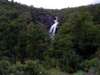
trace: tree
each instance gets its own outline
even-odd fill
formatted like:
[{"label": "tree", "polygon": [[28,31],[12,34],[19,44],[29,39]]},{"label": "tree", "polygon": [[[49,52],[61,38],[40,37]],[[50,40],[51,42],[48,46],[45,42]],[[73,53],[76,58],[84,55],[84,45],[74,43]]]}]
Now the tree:
[{"label": "tree", "polygon": [[[93,21],[93,17],[91,16],[89,12],[79,11],[80,12],[75,12],[69,15],[66,20],[60,27],[60,29],[57,35],[56,36],[55,40],[53,41],[53,45],[51,50],[47,51],[50,53],[48,54],[50,58],[54,58],[59,60],[57,61],[61,63],[60,64],[59,66],[64,70],[69,71],[74,71],[78,69],[80,61],[84,61],[83,60],[84,57],[86,59],[91,57],[96,51],[99,45],[97,38],[99,38],[100,32],[97,26],[95,25],[94,25]],[[81,57],[81,60],[80,59]]]},{"label": "tree", "polygon": [[[77,53],[83,57],[83,58],[87,58],[91,56],[92,54],[96,52],[97,49],[99,44],[98,45],[97,39],[99,35],[98,33],[99,33],[98,27],[95,25],[94,26],[93,18],[90,14],[89,12],[83,12],[81,11],[77,14],[72,16],[74,17],[71,19],[74,19],[72,24],[73,24],[72,32],[73,36],[73,47]],[[77,18],[78,19],[75,18],[76,16]]]},{"label": "tree", "polygon": [[8,2],[8,0],[0,0],[0,2]]}]

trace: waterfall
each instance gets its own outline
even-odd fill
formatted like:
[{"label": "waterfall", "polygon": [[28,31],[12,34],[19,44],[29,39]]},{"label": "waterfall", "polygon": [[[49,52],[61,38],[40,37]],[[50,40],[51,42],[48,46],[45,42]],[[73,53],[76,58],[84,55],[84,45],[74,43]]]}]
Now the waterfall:
[{"label": "waterfall", "polygon": [[55,24],[51,25],[49,32],[51,38],[53,39],[55,35],[57,28],[58,24],[59,24],[57,16],[55,20],[54,19],[54,23]]}]

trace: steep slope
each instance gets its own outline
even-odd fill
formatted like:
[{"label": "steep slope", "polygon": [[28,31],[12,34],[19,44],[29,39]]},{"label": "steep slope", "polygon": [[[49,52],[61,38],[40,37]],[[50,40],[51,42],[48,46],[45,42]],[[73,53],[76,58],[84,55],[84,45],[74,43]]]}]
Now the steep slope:
[{"label": "steep slope", "polygon": [[[24,74],[31,75],[49,75],[46,71],[53,68],[61,71],[70,72],[75,72],[79,70],[88,71],[92,68],[94,69],[92,70],[97,70],[99,73],[100,64],[96,64],[99,63],[100,53],[99,48],[100,50],[100,4],[92,5],[88,6],[84,6],[76,8],[68,8],[60,10],[51,10],[39,8],[31,7],[17,3],[13,3],[6,1],[4,2],[0,1],[0,75],[11,75],[11,73],[16,74],[20,73],[20,75],[26,75]],[[48,30],[50,27],[54,22],[54,19],[56,15],[58,18],[59,23],[57,32],[54,41],[50,40],[49,33],[48,35]]]}]

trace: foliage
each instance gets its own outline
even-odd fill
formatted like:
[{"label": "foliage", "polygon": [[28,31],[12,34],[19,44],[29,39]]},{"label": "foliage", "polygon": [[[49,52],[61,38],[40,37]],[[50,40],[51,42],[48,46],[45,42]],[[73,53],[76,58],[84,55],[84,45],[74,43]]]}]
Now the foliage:
[{"label": "foliage", "polygon": [[89,60],[89,59],[86,60],[80,64],[82,68],[86,71],[90,71],[88,70],[92,68],[96,68],[96,67],[98,63],[99,59],[95,58],[93,58]]},{"label": "foliage", "polygon": [[11,64],[9,61],[3,60],[1,61],[0,62],[0,74],[3,75],[47,75],[47,73],[44,68],[43,68],[41,64],[40,64],[35,61],[27,61],[27,63],[23,64],[22,65],[19,61],[19,64],[18,62],[15,64]]},{"label": "foliage", "polygon": [[86,73],[82,71],[79,71],[73,74],[74,75],[86,75]]},{"label": "foliage", "polygon": [[[87,69],[88,70],[92,67],[97,66],[97,71],[99,71],[99,66],[95,65],[99,60],[96,58],[100,58],[100,9],[100,4],[92,5],[88,6],[84,6],[76,8],[70,8],[58,10],[51,10],[39,8],[31,7],[33,6],[28,6],[13,2],[14,3],[7,1],[9,0],[5,0],[0,1],[0,75],[44,75],[48,75],[46,69],[50,69],[53,68],[61,70],[67,72],[73,72],[77,71],[77,73],[75,73],[81,75],[82,73],[77,70],[83,69],[83,70]],[[50,40],[48,32],[49,27],[53,24],[54,16],[58,16],[59,22],[59,24],[57,32],[54,40]],[[34,60],[39,60],[37,61]]]}]

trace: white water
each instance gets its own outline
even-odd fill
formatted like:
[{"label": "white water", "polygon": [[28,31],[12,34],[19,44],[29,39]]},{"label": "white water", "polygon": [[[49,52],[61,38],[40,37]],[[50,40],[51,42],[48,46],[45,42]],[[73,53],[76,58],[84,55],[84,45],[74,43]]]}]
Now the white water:
[{"label": "white water", "polygon": [[54,24],[51,26],[49,31],[51,39],[52,38],[54,38],[57,28],[58,24],[59,24],[57,16],[55,20],[54,19]]}]

